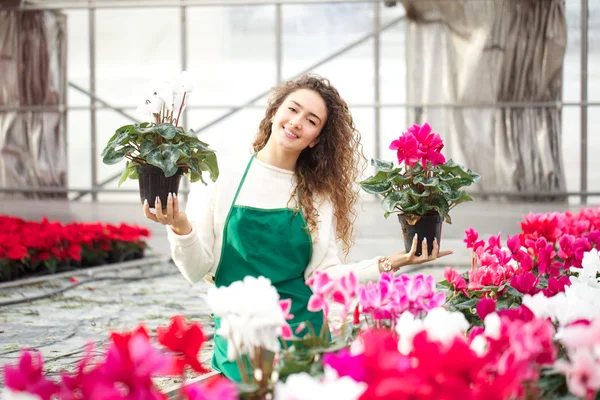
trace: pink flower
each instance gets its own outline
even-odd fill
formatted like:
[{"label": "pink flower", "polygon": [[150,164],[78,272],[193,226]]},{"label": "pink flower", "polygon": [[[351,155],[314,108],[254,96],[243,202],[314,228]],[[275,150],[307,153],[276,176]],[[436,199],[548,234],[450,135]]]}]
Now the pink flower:
[{"label": "pink flower", "polygon": [[392,150],[397,150],[397,158],[399,164],[405,163],[407,166],[412,167],[418,163],[421,158],[425,153],[420,150],[418,146],[418,142],[412,134],[406,133],[399,137],[399,139],[392,141],[389,148]]},{"label": "pink flower", "polygon": [[507,246],[513,255],[517,254],[521,247],[521,243],[520,239],[518,235],[516,235],[512,237],[508,236],[507,239]]},{"label": "pink flower", "polygon": [[307,307],[308,311],[317,312],[323,309],[324,316],[326,319],[329,314],[330,307],[328,297],[335,288],[335,281],[330,278],[327,273],[317,270],[316,270],[306,283],[311,287],[313,293],[309,299]]},{"label": "pink flower", "polygon": [[445,157],[440,153],[444,145],[438,133],[432,133],[431,127],[427,122],[422,126],[414,125],[408,129],[408,132],[413,134],[419,144],[419,150],[424,153],[422,161],[423,168],[426,168],[427,161],[431,162],[433,166],[445,163]]},{"label": "pink flower", "polygon": [[444,276],[447,281],[453,286],[456,292],[461,292],[468,297],[470,297],[466,291],[467,285],[465,279],[460,275],[458,271],[450,267],[447,267],[444,272]]},{"label": "pink flower", "polygon": [[548,285],[546,289],[543,289],[543,292],[546,297],[552,297],[561,292],[564,292],[566,287],[571,285],[571,282],[568,276],[564,275],[559,278],[552,277],[548,279]]},{"label": "pink flower", "polygon": [[52,396],[59,392],[59,386],[55,383],[47,379],[43,375],[43,359],[41,353],[38,352],[32,353],[28,351],[22,351],[18,366],[3,365],[4,372],[5,384],[7,388],[14,392],[25,392],[39,396],[43,400],[50,400]]},{"label": "pink flower", "polygon": [[526,294],[533,295],[541,291],[537,287],[540,281],[539,277],[531,272],[529,272],[522,274],[513,276],[509,285],[521,293]]},{"label": "pink flower", "polygon": [[477,303],[476,307],[476,311],[481,320],[483,321],[487,315],[492,313],[496,311],[496,301],[492,299],[488,298],[481,298]]},{"label": "pink flower", "polygon": [[191,400],[237,400],[239,396],[237,387],[234,383],[227,379],[219,376],[216,376],[206,381],[186,385],[182,388],[182,392],[184,399]]},{"label": "pink flower", "polygon": [[579,397],[589,399],[594,399],[596,391],[600,390],[600,369],[597,364],[592,352],[588,349],[581,349],[570,354],[570,363],[564,360],[560,360],[555,363],[555,368],[559,371],[566,375],[569,391],[573,394]]},{"label": "pink flower", "polygon": [[[286,299],[278,301],[282,310],[286,321],[293,319],[294,315],[290,313],[291,309],[292,301],[291,299]],[[293,334],[290,325],[286,322],[282,327],[282,338],[288,340],[293,338]]]},{"label": "pink flower", "polygon": [[469,228],[469,229],[465,231],[466,237],[463,241],[466,243],[467,248],[473,248],[476,241],[477,241],[478,237],[478,232],[473,228]]}]

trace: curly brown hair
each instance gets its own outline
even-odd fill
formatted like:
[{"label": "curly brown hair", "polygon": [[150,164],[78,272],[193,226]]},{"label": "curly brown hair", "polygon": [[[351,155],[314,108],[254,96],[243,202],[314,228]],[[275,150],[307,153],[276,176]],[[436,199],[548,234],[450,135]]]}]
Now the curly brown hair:
[{"label": "curly brown hair", "polygon": [[300,155],[296,165],[297,185],[292,196],[293,198],[300,189],[300,203],[305,215],[310,233],[316,234],[318,214],[313,201],[317,198],[328,198],[333,202],[336,225],[336,238],[343,242],[343,253],[347,256],[354,241],[354,224],[356,217],[354,206],[358,197],[358,188],[355,184],[360,171],[360,167],[365,160],[360,142],[360,134],[357,130],[347,104],[341,97],[337,89],[331,85],[329,80],[314,74],[309,74],[277,86],[271,91],[265,115],[259,126],[259,131],[253,143],[254,152],[258,152],[266,145],[271,133],[272,125],[271,120],[281,105],[290,94],[301,89],[308,89],[317,93],[324,100],[327,110],[327,119],[320,133],[318,142],[313,148],[307,147]]}]

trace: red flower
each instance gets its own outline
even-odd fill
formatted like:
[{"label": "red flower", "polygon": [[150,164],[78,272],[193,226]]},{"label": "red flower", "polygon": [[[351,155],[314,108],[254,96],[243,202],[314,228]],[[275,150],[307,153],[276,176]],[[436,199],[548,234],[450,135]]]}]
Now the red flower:
[{"label": "red flower", "polygon": [[159,342],[168,349],[176,353],[177,357],[176,373],[180,375],[188,364],[195,372],[204,373],[208,372],[201,364],[197,357],[205,338],[200,325],[196,323],[187,324],[184,317],[181,315],[172,316],[170,325],[157,327],[157,334]]}]

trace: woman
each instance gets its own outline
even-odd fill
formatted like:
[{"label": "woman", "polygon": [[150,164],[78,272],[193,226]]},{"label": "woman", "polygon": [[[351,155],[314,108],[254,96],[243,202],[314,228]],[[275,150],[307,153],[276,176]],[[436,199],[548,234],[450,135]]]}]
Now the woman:
[{"label": "woman", "polygon": [[[292,328],[306,320],[310,321],[318,333],[322,324],[322,314],[309,312],[306,307],[311,291],[304,281],[318,268],[335,277],[354,271],[360,281],[377,280],[381,272],[395,270],[405,265],[422,263],[453,253],[449,251],[439,252],[435,242],[431,256],[426,251],[419,257],[415,256],[416,236],[410,252],[401,251],[386,257],[379,257],[344,266],[339,260],[336,239],[341,239],[346,256],[353,242],[354,206],[358,196],[355,184],[363,158],[360,149],[360,137],[346,103],[328,80],[309,74],[275,88],[270,96],[266,112],[253,145],[254,154],[238,161],[219,158],[222,172],[217,182],[200,196],[203,186],[192,185],[186,213],[179,210],[178,199],[170,195],[165,207],[157,197],[155,204],[156,215],[150,213],[148,201],[144,205],[144,214],[148,218],[166,225],[174,262],[186,279],[195,283],[207,275],[218,286],[226,286],[249,275],[269,277],[283,299],[292,298]],[[212,362],[213,367],[232,379],[239,381],[240,375],[235,364],[227,361],[226,341],[215,335],[215,351]]]}]

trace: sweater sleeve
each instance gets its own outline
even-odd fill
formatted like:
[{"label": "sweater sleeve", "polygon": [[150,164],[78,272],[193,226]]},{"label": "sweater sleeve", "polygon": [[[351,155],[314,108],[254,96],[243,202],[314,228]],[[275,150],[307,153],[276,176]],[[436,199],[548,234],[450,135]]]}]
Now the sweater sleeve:
[{"label": "sweater sleeve", "polygon": [[185,235],[179,235],[173,232],[171,228],[167,226],[167,234],[171,249],[171,256],[175,264],[186,279],[193,283],[200,281],[204,276],[208,274],[214,262],[214,244],[215,240],[214,229],[214,215],[216,196],[216,184],[211,183],[207,186],[199,182],[190,185],[190,192],[186,206],[185,212],[192,226],[192,231]]}]

